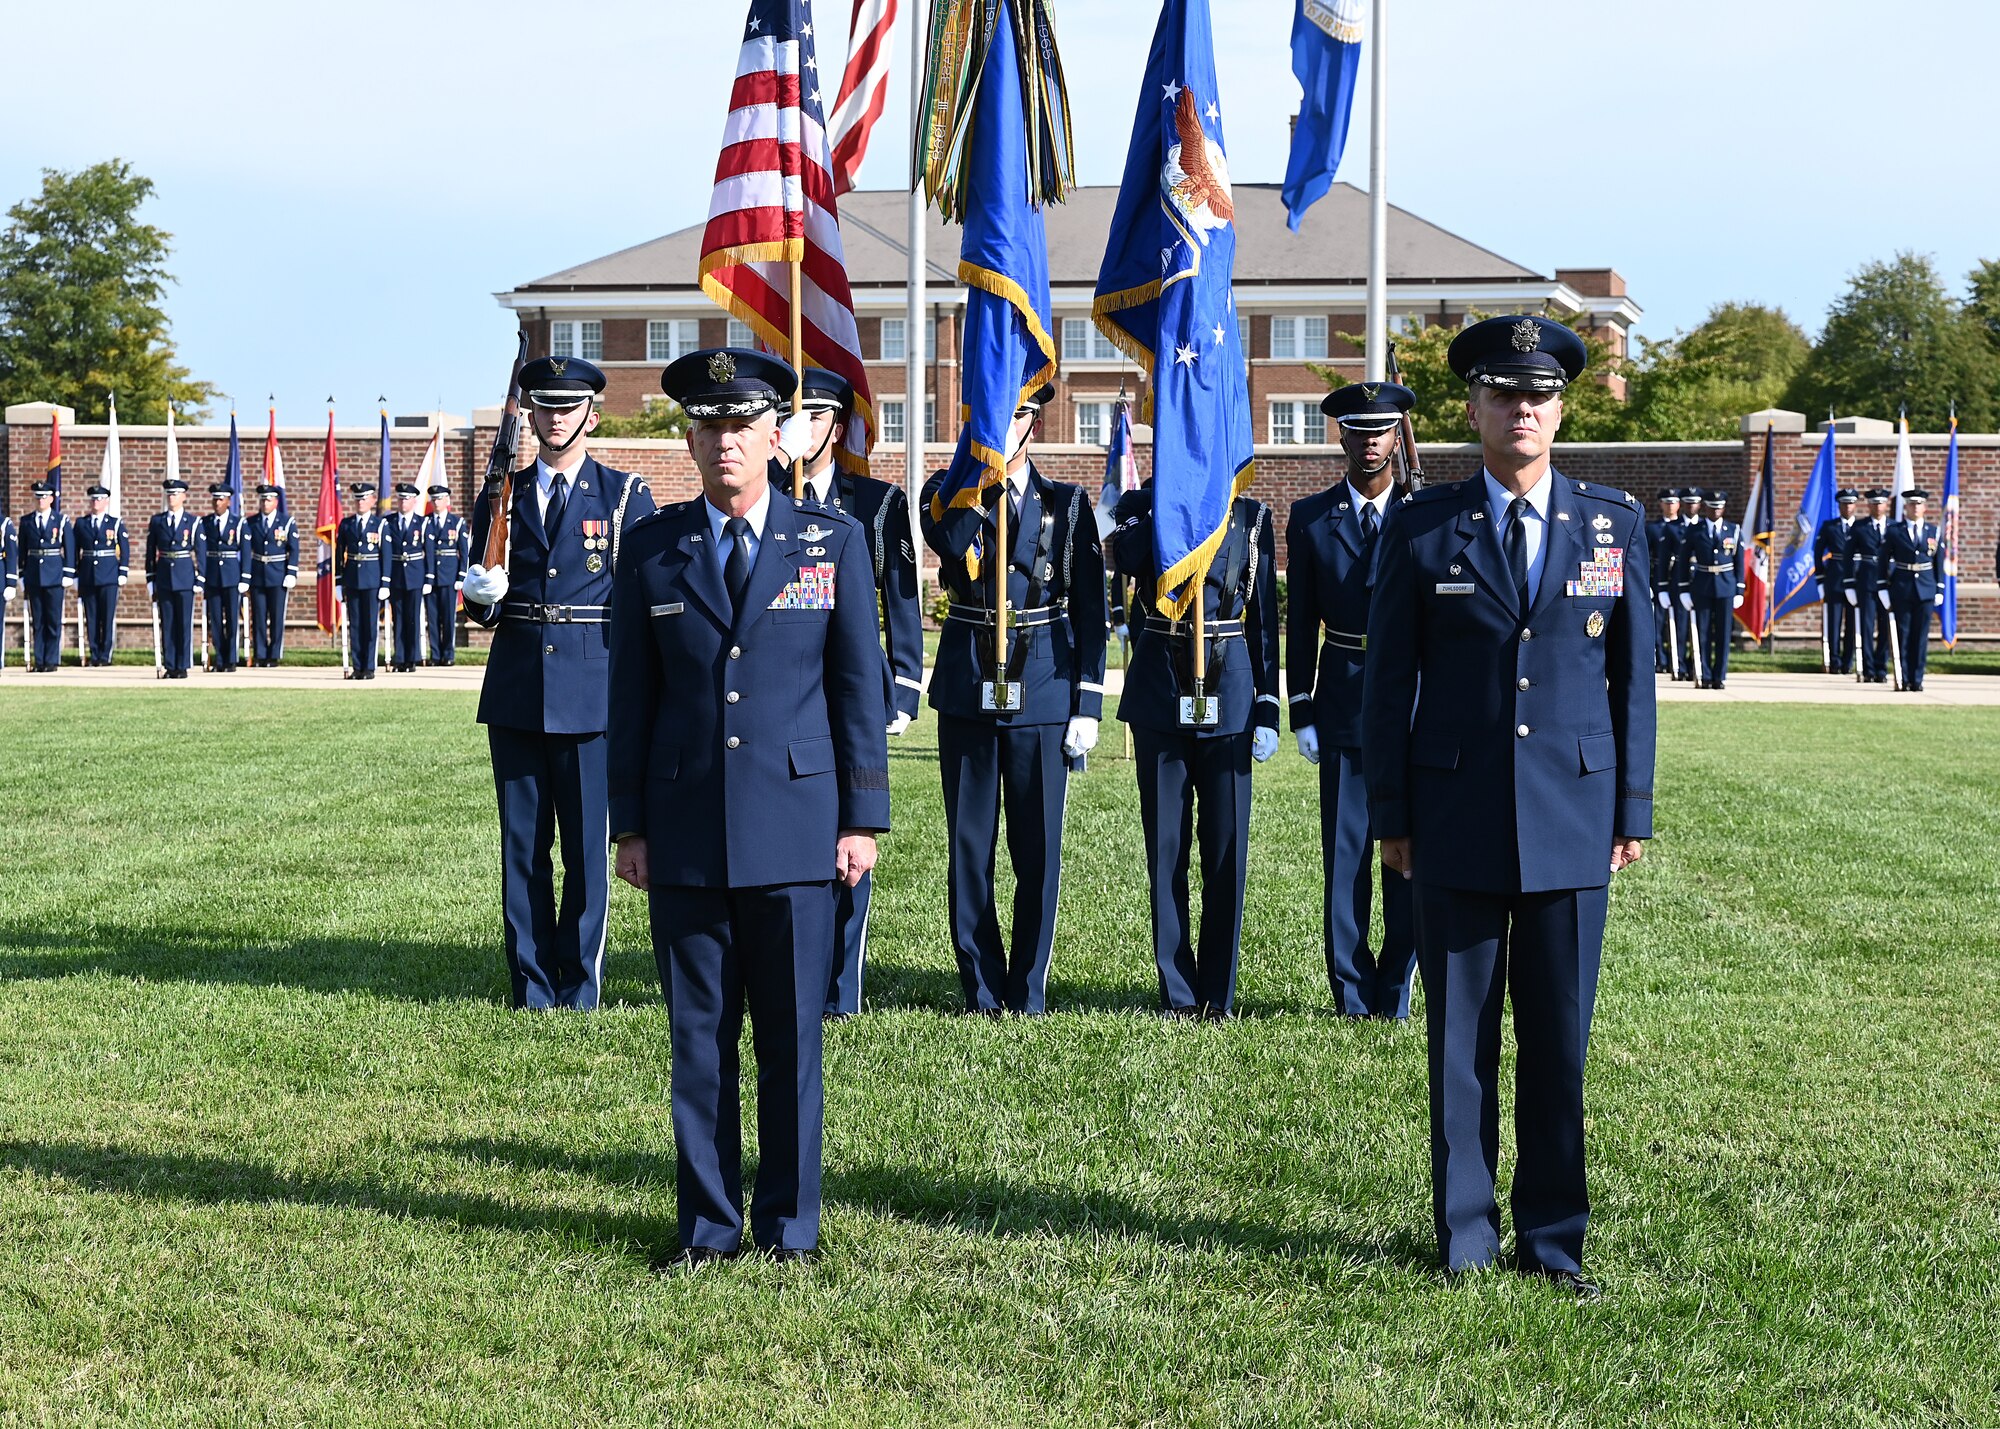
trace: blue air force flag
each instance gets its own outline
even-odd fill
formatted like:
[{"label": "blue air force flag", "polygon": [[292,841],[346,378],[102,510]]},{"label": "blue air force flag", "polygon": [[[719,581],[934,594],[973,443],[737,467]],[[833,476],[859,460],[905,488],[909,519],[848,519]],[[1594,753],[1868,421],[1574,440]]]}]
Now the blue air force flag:
[{"label": "blue air force flag", "polygon": [[1247,380],[1232,292],[1236,231],[1214,63],[1208,0],[1165,0],[1142,84],[1135,127],[1092,311],[1097,328],[1148,373],[1141,395],[1141,419],[1154,427],[1154,511],[1159,609],[1175,619],[1186,613],[1222,539],[1232,500],[1255,476]]},{"label": "blue air force flag", "polygon": [[1303,90],[1301,109],[1295,124],[1283,189],[1290,230],[1298,232],[1307,209],[1331,188],[1344,149],[1355,95],[1366,0],[1298,0],[1291,37],[1292,69]]},{"label": "blue air force flag", "polygon": [[1793,612],[1823,601],[1814,570],[1813,540],[1823,522],[1837,516],[1834,430],[1829,420],[1822,446],[1803,493],[1777,577],[1772,620],[1774,624]]}]

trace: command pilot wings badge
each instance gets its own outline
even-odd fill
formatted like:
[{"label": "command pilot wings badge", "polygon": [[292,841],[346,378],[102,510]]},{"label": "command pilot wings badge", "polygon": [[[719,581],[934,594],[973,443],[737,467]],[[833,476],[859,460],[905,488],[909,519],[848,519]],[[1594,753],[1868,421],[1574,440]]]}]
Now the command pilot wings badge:
[{"label": "command pilot wings badge", "polygon": [[833,533],[829,528],[825,528],[814,522],[800,531],[800,537],[807,542],[817,541]]}]

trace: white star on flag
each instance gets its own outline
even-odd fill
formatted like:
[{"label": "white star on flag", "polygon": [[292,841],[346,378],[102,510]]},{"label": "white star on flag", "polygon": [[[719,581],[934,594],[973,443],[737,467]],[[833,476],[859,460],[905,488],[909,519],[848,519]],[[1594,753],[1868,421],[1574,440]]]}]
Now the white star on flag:
[{"label": "white star on flag", "polygon": [[1192,368],[1197,360],[1197,354],[1194,347],[1190,344],[1178,347],[1176,351],[1175,360],[1177,364]]},{"label": "white star on flag", "polygon": [[1165,101],[1170,104],[1175,103],[1182,88],[1176,81],[1170,81],[1163,87]]},{"label": "white star on flag", "polygon": [[1217,324],[1213,330],[1213,335],[1217,345],[1222,345],[1225,340],[1225,329],[1221,324]]},{"label": "white star on flag", "polygon": [[803,37],[811,37],[813,33],[813,28],[810,24],[806,24],[802,28],[801,32]]},{"label": "white star on flag", "polygon": [[1212,121],[1219,120],[1219,108],[1212,100],[1206,111],[1207,117]]},{"label": "white star on flag", "polygon": [[757,33],[761,28],[761,19],[753,15],[749,20],[749,29],[752,34]]},{"label": "white star on flag", "polygon": [[821,105],[821,92],[816,88],[811,91],[810,98],[811,103],[816,106]]},{"label": "white star on flag", "polygon": [[816,70],[817,66],[816,62],[816,58],[809,56],[806,61],[805,68],[809,70]]}]

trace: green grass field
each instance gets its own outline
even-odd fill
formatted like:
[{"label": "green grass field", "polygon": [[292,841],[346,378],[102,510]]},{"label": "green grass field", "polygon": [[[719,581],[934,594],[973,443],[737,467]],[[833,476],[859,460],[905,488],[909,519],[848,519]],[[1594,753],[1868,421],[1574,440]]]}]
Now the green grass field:
[{"label": "green grass field", "polygon": [[1135,798],[1115,727],[1073,792],[1051,1018],[1031,1023],[962,1019],[944,924],[941,821],[928,721],[892,751],[899,829],[886,843],[871,939],[870,1013],[829,1037],[825,1260],[808,1268],[748,1260],[685,1278],[652,1271],[675,1237],[666,1035],[639,897],[618,888],[606,1013],[528,1018],[505,1010],[491,788],[471,695],[406,695],[360,707],[299,692],[29,689],[6,682],[0,713],[0,1425],[1203,1425],[1963,1425],[2000,1422],[2000,710],[1664,707],[1659,841],[1616,891],[1591,1068],[1592,1266],[1609,1294],[1590,1307],[1504,1273],[1449,1287],[1431,1265],[1422,1030],[1332,1018],[1323,986],[1313,775],[1289,747],[1259,775],[1240,1022],[1202,1027],[1155,1018]]}]

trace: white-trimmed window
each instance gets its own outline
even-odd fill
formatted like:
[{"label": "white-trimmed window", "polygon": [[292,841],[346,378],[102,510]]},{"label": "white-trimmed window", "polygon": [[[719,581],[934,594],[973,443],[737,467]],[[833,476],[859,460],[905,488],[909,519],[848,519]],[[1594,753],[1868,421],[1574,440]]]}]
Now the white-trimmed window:
[{"label": "white-trimmed window", "polygon": [[1251,325],[1248,317],[1239,313],[1236,319],[1237,333],[1239,340],[1239,347],[1242,356],[1247,365],[1251,356]]},{"label": "white-trimmed window", "polygon": [[1104,446],[1109,442],[1112,430],[1114,402],[1101,400],[1080,400],[1075,403],[1075,441],[1082,445]]},{"label": "white-trimmed window", "polygon": [[1271,357],[1275,359],[1310,360],[1328,357],[1328,319],[1323,315],[1280,315],[1271,320]]},{"label": "white-trimmed window", "polygon": [[[902,362],[907,360],[907,318],[881,318],[878,360],[888,362]],[[925,322],[925,346],[922,360],[929,361],[936,352],[936,317],[930,315]]]},{"label": "white-trimmed window", "polygon": [[1082,361],[1121,361],[1124,354],[1087,318],[1063,318],[1062,323],[1062,358],[1065,362]]},{"label": "white-trimmed window", "polygon": [[1269,443],[1274,444],[1323,444],[1327,441],[1326,418],[1316,400],[1281,399],[1271,402],[1269,409]]},{"label": "white-trimmed window", "polygon": [[669,363],[699,348],[699,324],[697,320],[647,320],[647,361],[655,363]]},{"label": "white-trimmed window", "polygon": [[[876,405],[879,424],[878,440],[885,444],[902,445],[906,437],[906,403],[902,397],[879,398]],[[928,443],[936,441],[935,424],[935,398],[926,397],[924,442]]]},{"label": "white-trimmed window", "polygon": [[733,317],[728,319],[727,324],[725,346],[743,349],[756,349],[758,345],[757,341],[750,327],[745,323]]},{"label": "white-trimmed window", "polygon": [[557,357],[579,357],[589,361],[601,361],[603,357],[603,324],[601,320],[564,320],[551,323],[551,355]]}]

